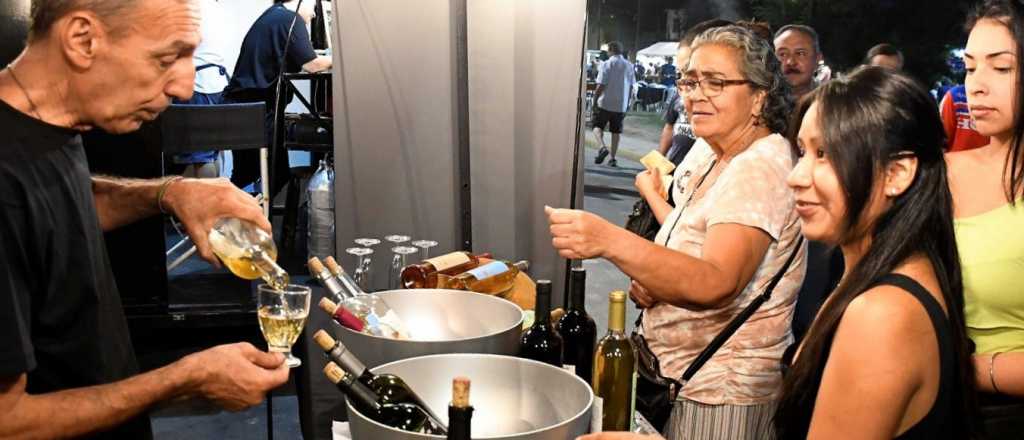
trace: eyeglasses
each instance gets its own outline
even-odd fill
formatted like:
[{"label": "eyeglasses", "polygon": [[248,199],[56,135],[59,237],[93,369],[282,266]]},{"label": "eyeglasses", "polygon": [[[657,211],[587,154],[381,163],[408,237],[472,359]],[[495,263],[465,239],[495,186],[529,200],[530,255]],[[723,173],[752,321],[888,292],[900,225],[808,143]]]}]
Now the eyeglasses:
[{"label": "eyeglasses", "polygon": [[752,82],[750,80],[740,79],[724,79],[708,77],[703,79],[682,79],[676,82],[677,87],[685,94],[693,93],[699,86],[705,97],[711,98],[720,95],[726,86],[747,84]]}]

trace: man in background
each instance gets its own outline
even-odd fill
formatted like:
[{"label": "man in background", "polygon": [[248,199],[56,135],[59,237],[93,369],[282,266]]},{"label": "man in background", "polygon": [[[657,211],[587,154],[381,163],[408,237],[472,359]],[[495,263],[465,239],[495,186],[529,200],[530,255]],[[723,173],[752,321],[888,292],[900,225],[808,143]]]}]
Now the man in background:
[{"label": "man in background", "polygon": [[[231,39],[225,33],[228,28],[223,24],[227,22],[226,12],[218,0],[199,0],[201,17],[200,30],[201,40],[193,56],[193,63],[196,71],[194,79],[195,83],[192,98],[186,101],[176,100],[176,103],[195,105],[214,105],[223,103],[223,91],[228,84],[229,76],[225,64],[224,55],[227,51],[225,43]],[[176,175],[179,170],[182,175],[190,177],[217,177],[221,175],[221,170],[223,152],[213,151],[198,151],[175,155],[172,161],[179,167],[171,173]]]},{"label": "man in background", "polygon": [[[611,157],[608,166],[617,167],[616,155],[622,131],[624,118],[632,97],[633,87],[636,82],[632,64],[622,56],[622,45],[618,42],[609,42],[608,47],[609,59],[599,66],[595,96],[597,103],[596,114],[594,118],[593,134],[599,146],[599,150],[594,163],[601,164],[610,153]],[[606,126],[611,133],[611,150],[606,147],[603,136]]]},{"label": "man in background", "polygon": [[792,90],[794,101],[798,100],[817,86],[817,82],[814,77],[816,71],[823,58],[820,48],[817,32],[809,26],[796,24],[790,24],[782,27],[775,33],[774,40],[775,54],[782,65],[783,73]]},{"label": "man in background", "polygon": [[879,66],[889,68],[898,71],[902,70],[904,63],[904,55],[898,48],[888,43],[881,43],[870,48],[865,57],[864,64],[872,66]]},{"label": "man in background", "polygon": [[[297,11],[292,10],[297,6],[297,0],[275,0],[274,4],[265,11],[252,25],[244,38],[232,77],[224,92],[227,102],[266,102],[266,138],[269,145],[272,140],[274,112],[277,97],[276,89],[279,73],[320,72],[331,68],[331,58],[324,56],[319,56],[315,53],[307,28],[314,15],[314,0],[302,1],[302,8]],[[236,150],[234,156],[231,181],[242,189],[255,181],[259,176],[259,150]],[[287,150],[281,146],[272,153],[276,158],[273,172],[278,176],[271,191],[272,197],[285,185],[289,171]],[[291,96],[281,96],[282,100],[289,100]],[[291,40],[287,39],[291,28]]]}]

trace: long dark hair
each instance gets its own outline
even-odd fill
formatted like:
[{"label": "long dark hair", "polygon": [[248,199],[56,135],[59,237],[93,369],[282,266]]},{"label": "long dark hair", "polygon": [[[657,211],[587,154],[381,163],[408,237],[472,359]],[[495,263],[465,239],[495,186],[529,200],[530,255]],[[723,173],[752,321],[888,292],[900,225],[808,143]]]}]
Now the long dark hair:
[{"label": "long dark hair", "polygon": [[964,29],[969,34],[978,21],[985,19],[992,19],[1005,25],[1012,35],[1016,49],[1017,71],[1015,88],[1016,92],[1013,98],[1015,111],[1009,151],[1004,164],[1004,174],[1009,176],[1009,184],[1005,189],[1005,196],[1012,206],[1024,189],[1024,152],[1021,147],[1024,142],[1024,79],[1024,23],[1024,6],[1013,0],[988,0],[977,6],[969,16]]},{"label": "long dark hair", "polygon": [[837,327],[849,304],[881,278],[914,254],[926,255],[937,277],[948,312],[957,369],[952,399],[959,413],[954,416],[955,438],[967,438],[973,430],[970,419],[975,405],[973,370],[964,319],[961,271],[954,235],[952,205],[942,147],[946,137],[932,97],[913,79],[893,71],[878,67],[861,67],[845,78],[825,83],[801,101],[790,127],[790,144],[795,145],[802,118],[812,103],[817,102],[820,110],[818,120],[822,128],[824,149],[844,191],[847,211],[840,244],[855,240],[863,233],[856,226],[866,224],[866,208],[888,163],[896,153],[912,151],[919,162],[914,180],[904,193],[894,198],[891,207],[870,223],[867,232],[873,239],[865,255],[845,276],[811,326],[798,357],[786,376],[775,422],[780,438],[805,438],[824,368]]}]

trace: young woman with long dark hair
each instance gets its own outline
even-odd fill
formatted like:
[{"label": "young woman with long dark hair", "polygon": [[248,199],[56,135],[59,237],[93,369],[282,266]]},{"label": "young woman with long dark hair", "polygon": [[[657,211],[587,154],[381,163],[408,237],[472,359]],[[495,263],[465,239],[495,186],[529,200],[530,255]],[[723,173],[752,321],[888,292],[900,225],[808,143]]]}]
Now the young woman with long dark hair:
[{"label": "young woman with long dark hair", "polygon": [[800,158],[789,178],[805,237],[840,247],[846,265],[842,281],[826,301],[801,345],[792,347],[796,355],[787,372],[775,421],[779,438],[822,439],[845,438],[968,438],[973,399],[973,376],[964,321],[962,283],[953,226],[953,210],[942,149],[945,134],[932,97],[914,80],[884,68],[868,67],[824,84],[800,103],[790,138]]},{"label": "young woman with long dark hair", "polygon": [[982,422],[990,438],[1019,437],[1024,429],[1024,298],[1021,287],[1024,265],[1024,159],[1024,95],[1021,90],[1024,79],[1024,5],[1017,1],[990,0],[981,4],[968,20],[966,28],[969,33],[964,59],[966,68],[965,87],[972,120],[978,133],[991,139],[988,145],[975,149],[947,154],[950,187],[954,201],[955,229],[961,260],[968,334],[977,347],[973,358],[976,374],[976,385],[982,393]]}]

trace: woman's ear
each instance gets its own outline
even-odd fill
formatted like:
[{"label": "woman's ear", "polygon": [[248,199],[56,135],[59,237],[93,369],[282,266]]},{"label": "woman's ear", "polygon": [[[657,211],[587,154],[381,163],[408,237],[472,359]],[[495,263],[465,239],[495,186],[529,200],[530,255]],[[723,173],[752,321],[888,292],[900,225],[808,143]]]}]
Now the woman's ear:
[{"label": "woman's ear", "polygon": [[911,156],[896,159],[889,162],[886,167],[885,175],[884,195],[891,198],[896,197],[904,193],[912,183],[916,174],[918,163],[917,157]]},{"label": "woman's ear", "polygon": [[753,105],[751,111],[752,116],[758,120],[763,120],[763,112],[768,93],[764,90],[759,90],[755,95]]}]

